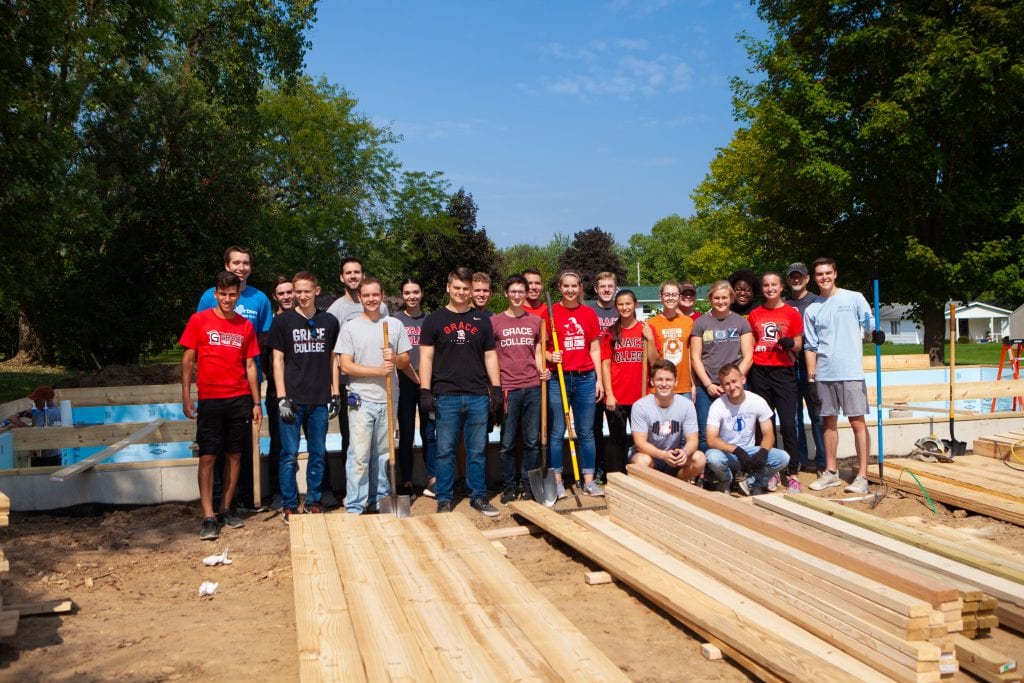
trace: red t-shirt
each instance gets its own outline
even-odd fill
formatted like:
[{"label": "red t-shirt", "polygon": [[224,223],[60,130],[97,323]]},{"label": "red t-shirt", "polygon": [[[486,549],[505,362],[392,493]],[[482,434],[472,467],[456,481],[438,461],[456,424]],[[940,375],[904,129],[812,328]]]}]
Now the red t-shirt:
[{"label": "red t-shirt", "polygon": [[787,337],[795,337],[803,334],[802,316],[793,306],[785,305],[771,310],[760,304],[748,314],[748,321],[753,331],[754,341],[753,364],[760,366],[784,367],[793,366],[796,357],[790,352],[778,345],[778,340]]},{"label": "red t-shirt", "polygon": [[[567,371],[579,371],[596,370],[590,352],[590,344],[600,336],[600,329],[596,313],[589,307],[582,305],[570,309],[557,302],[552,307],[558,338],[559,349],[562,353],[562,368]],[[554,351],[550,328],[549,328],[548,351]],[[549,368],[553,373],[557,366],[549,363]]]},{"label": "red t-shirt", "polygon": [[613,343],[610,328],[601,335],[601,359],[610,361],[611,390],[618,404],[631,405],[641,398],[647,392],[643,384],[643,323],[638,323],[631,328],[622,330],[618,343]]},{"label": "red t-shirt", "polygon": [[536,307],[531,306],[528,300],[524,304],[524,308],[527,312],[536,316],[547,322],[548,318],[548,311],[546,303],[542,301],[539,301]]},{"label": "red t-shirt", "polygon": [[196,381],[199,399],[235,398],[250,393],[246,371],[245,359],[257,357],[260,353],[253,325],[238,313],[231,320],[220,318],[212,308],[192,314],[179,341],[180,345],[196,351],[198,371]]}]

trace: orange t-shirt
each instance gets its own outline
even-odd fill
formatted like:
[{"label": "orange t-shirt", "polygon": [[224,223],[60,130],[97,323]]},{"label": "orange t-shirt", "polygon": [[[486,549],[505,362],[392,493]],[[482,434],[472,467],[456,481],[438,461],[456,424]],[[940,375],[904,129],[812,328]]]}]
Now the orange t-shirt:
[{"label": "orange t-shirt", "polygon": [[689,342],[690,335],[693,325],[693,321],[690,317],[681,314],[670,320],[660,313],[646,320],[654,331],[656,344],[659,349],[662,358],[671,361],[676,365],[677,375],[675,393],[689,393],[692,389],[692,384],[690,367]]}]

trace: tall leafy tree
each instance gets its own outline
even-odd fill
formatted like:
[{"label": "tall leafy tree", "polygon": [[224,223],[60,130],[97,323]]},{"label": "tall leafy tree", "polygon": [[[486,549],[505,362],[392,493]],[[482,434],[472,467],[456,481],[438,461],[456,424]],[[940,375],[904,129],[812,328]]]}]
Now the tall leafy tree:
[{"label": "tall leafy tree", "polygon": [[598,273],[608,271],[616,274],[620,282],[624,280],[625,272],[618,255],[618,248],[614,236],[598,227],[576,232],[572,242],[559,258],[559,270],[572,270],[581,276],[585,296],[591,296],[594,283],[594,276]]},{"label": "tall leafy tree", "polygon": [[771,31],[768,41],[749,43],[754,64],[766,77],[759,82],[734,82],[736,112],[744,126],[712,166],[712,173],[695,195],[700,219],[731,235],[730,245],[778,262],[827,254],[838,258],[841,285],[865,289],[875,267],[880,270],[883,296],[890,301],[914,302],[925,327],[925,349],[937,363],[943,361],[943,307],[948,298],[967,299],[992,288],[1018,265],[1024,213],[1024,150],[1020,121],[1024,119],[1024,4],[1010,0],[916,3],[888,0],[835,3],[818,0],[761,0],[756,7]]},{"label": "tall leafy tree", "polygon": [[627,248],[623,252],[623,259],[630,270],[638,263],[643,284],[658,284],[666,280],[698,277],[696,273],[707,269],[699,257],[700,249],[711,240],[712,233],[700,229],[697,222],[673,214],[657,221],[648,232],[635,234],[630,237]]}]

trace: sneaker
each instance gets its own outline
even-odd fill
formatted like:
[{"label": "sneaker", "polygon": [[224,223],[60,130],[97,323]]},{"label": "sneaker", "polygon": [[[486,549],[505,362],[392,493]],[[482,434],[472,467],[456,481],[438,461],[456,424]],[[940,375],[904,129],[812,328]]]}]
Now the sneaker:
[{"label": "sneaker", "polygon": [[471,508],[478,511],[488,517],[496,517],[500,515],[499,511],[491,505],[487,499],[483,498],[479,498],[471,500]]},{"label": "sneaker", "polygon": [[216,517],[208,517],[203,519],[199,536],[201,540],[216,540],[219,536],[219,530]]},{"label": "sneaker", "polygon": [[273,495],[272,500],[270,506],[272,510],[278,510],[282,508],[283,501],[281,494],[278,493]]},{"label": "sneaker", "polygon": [[435,489],[436,481],[427,484],[427,485],[423,490],[423,495],[429,498],[435,498]]},{"label": "sneaker", "polygon": [[518,495],[514,486],[505,486],[500,499],[500,504],[503,506],[507,506],[511,502],[516,501]]},{"label": "sneaker", "polygon": [[341,506],[336,496],[332,490],[329,489],[322,492],[320,500],[321,507],[330,509]]},{"label": "sneaker", "polygon": [[323,506],[319,503],[312,503],[304,506],[304,514],[323,514],[324,510]]},{"label": "sneaker", "polygon": [[817,476],[819,469],[817,465],[812,463],[808,463],[800,466],[800,471],[807,473],[813,474]]},{"label": "sneaker", "polygon": [[235,515],[229,510],[227,511],[223,511],[217,514],[216,518],[216,522],[220,525],[232,528],[240,528],[244,527],[244,521]]},{"label": "sneaker", "polygon": [[845,492],[866,495],[869,491],[869,482],[865,477],[857,476],[852,483],[845,488]]},{"label": "sneaker", "polygon": [[595,497],[603,497],[605,493],[602,487],[598,484],[596,480],[583,484],[582,491],[584,495]]},{"label": "sneaker", "polygon": [[787,494],[797,494],[801,493],[801,485],[798,479],[794,476],[790,476],[787,483]]},{"label": "sneaker", "polygon": [[822,472],[816,480],[809,485],[810,489],[817,491],[832,487],[839,486],[843,483],[836,472],[831,472],[826,469],[826,470]]},{"label": "sneaker", "polygon": [[776,491],[778,487],[781,482],[779,475],[776,474],[771,477],[767,483],[766,487],[768,491],[772,492]]},{"label": "sneaker", "polygon": [[600,486],[605,486],[607,482],[605,472],[600,472],[595,475],[594,481]]},{"label": "sneaker", "polygon": [[290,519],[292,516],[301,514],[297,509],[293,508],[284,508],[282,515],[283,520],[286,525],[290,525]]},{"label": "sneaker", "polygon": [[749,496],[759,496],[764,494],[766,490],[762,487],[757,485],[753,485],[749,487]]},{"label": "sneaker", "polygon": [[534,498],[531,486],[526,486],[520,485],[518,490],[519,498],[524,501],[533,501]]},{"label": "sneaker", "polygon": [[567,494],[563,482],[556,482],[556,499],[560,500],[566,498]]},{"label": "sneaker", "polygon": [[451,501],[438,501],[436,511],[438,513],[452,513],[453,509]]},{"label": "sneaker", "polygon": [[735,480],[736,486],[743,495],[748,497],[752,495],[751,491],[751,487],[746,478],[739,478]]}]

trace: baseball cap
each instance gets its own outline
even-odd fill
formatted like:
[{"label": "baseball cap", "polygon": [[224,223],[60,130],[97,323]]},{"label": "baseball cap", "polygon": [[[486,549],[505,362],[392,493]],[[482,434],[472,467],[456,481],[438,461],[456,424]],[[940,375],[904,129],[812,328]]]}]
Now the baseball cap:
[{"label": "baseball cap", "polygon": [[36,401],[38,400],[49,401],[53,400],[55,396],[55,392],[51,387],[41,386],[33,390],[27,397],[29,400]]},{"label": "baseball cap", "polygon": [[787,270],[787,276],[795,272],[808,277],[809,273],[805,264],[801,262],[797,262],[790,264]]},{"label": "baseball cap", "polygon": [[684,282],[680,284],[680,293],[691,291],[695,294],[698,292],[694,284],[689,282]]}]

